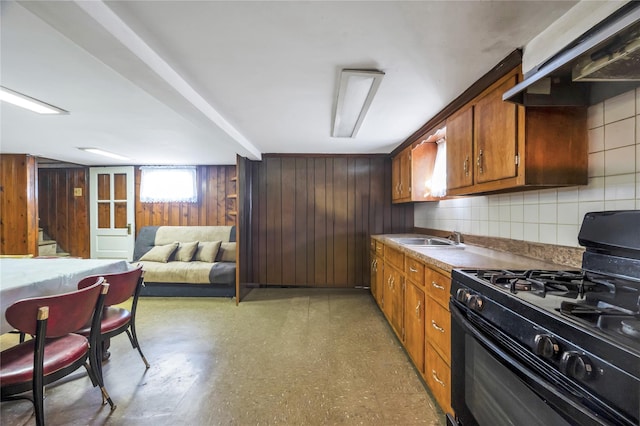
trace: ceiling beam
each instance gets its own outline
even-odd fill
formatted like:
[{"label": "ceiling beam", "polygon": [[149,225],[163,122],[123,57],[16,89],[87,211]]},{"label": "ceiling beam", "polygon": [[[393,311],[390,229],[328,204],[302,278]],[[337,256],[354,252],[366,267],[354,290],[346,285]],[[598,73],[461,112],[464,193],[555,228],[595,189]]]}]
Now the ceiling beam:
[{"label": "ceiling beam", "polygon": [[250,159],[261,160],[261,151],[245,137],[232,125],[194,89],[157,53],[102,1],[75,1],[76,5],[90,16],[108,32],[128,49],[168,84],[210,120],[244,148],[251,154]]}]

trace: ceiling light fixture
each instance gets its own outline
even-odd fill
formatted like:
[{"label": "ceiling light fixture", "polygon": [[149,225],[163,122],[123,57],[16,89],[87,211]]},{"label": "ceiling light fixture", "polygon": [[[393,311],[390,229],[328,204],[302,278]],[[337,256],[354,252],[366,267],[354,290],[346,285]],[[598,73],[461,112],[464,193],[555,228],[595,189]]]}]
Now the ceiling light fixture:
[{"label": "ceiling light fixture", "polygon": [[384,75],[382,71],[369,70],[343,69],[341,72],[340,81],[334,112],[334,119],[332,133],[332,137],[354,138],[358,131],[366,115],[372,101]]},{"label": "ceiling light fixture", "polygon": [[69,112],[62,109],[15,91],[2,86],[0,86],[0,101],[7,102],[40,114],[69,114]]},{"label": "ceiling light fixture", "polygon": [[123,160],[130,160],[129,158],[113,153],[96,148],[77,148],[80,150],[94,154],[105,156],[111,158]]}]

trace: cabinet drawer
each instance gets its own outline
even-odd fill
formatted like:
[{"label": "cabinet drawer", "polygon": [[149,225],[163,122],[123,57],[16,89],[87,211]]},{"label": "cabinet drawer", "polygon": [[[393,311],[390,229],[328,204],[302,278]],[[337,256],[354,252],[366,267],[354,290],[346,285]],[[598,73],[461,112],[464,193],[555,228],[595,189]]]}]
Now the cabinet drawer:
[{"label": "cabinet drawer", "polygon": [[403,253],[388,246],[384,246],[384,255],[385,263],[389,262],[388,263],[402,271],[404,270],[404,255]]},{"label": "cabinet drawer", "polygon": [[426,304],[426,319],[425,323],[427,340],[439,353],[446,363],[450,364],[451,340],[451,319],[449,311],[434,301],[432,297],[427,297]]},{"label": "cabinet drawer", "polygon": [[425,269],[424,264],[417,260],[407,256],[405,259],[405,274],[406,278],[414,283],[420,287],[424,287],[424,276],[425,278],[424,269]]},{"label": "cabinet drawer", "polygon": [[429,268],[425,268],[425,282],[428,294],[442,306],[448,309],[448,307],[450,296],[450,292],[451,278],[434,270]]},{"label": "cabinet drawer", "polygon": [[450,379],[451,375],[450,368],[442,359],[429,343],[426,346],[426,365],[425,378],[436,400],[439,404],[444,412],[453,414],[451,407],[451,396]]},{"label": "cabinet drawer", "polygon": [[370,239],[370,250],[375,252],[376,250],[376,240],[372,239]]}]

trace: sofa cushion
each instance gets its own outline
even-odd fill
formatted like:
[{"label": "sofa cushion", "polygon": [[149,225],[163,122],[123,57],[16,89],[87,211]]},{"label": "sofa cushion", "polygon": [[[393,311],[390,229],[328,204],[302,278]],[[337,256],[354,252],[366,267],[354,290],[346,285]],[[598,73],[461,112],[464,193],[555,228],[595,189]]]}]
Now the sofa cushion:
[{"label": "sofa cushion", "polygon": [[155,239],[155,245],[162,245],[177,241],[178,242],[209,241],[207,242],[220,241],[231,241],[231,237],[235,239],[235,226],[159,226],[156,232]]},{"label": "sofa cushion", "polygon": [[236,242],[222,242],[216,258],[216,262],[235,262],[236,258],[236,253],[235,255],[236,247]]},{"label": "sofa cushion", "polygon": [[170,262],[166,263],[152,262],[141,262],[145,273],[145,282],[154,283],[178,283],[201,284],[210,284],[210,277],[211,271],[215,264],[204,262],[194,261],[190,262]]},{"label": "sofa cushion", "polygon": [[211,242],[199,242],[197,251],[196,251],[194,260],[199,261],[211,263],[215,262],[216,256],[218,252],[221,245],[221,241],[215,241]]},{"label": "sofa cushion", "polygon": [[191,242],[179,243],[178,247],[175,252],[174,256],[174,260],[179,261],[186,262],[190,262],[193,258],[196,251],[198,247],[199,242],[197,241]]},{"label": "sofa cushion", "polygon": [[176,242],[164,245],[155,246],[140,258],[141,261],[152,261],[166,263],[174,252],[175,252],[178,246],[178,242]]}]

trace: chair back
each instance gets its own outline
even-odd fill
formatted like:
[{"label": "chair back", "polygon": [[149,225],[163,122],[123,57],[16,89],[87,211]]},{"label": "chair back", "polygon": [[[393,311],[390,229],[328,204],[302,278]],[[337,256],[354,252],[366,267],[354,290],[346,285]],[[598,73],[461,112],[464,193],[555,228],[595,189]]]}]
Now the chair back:
[{"label": "chair back", "polygon": [[94,283],[98,277],[104,277],[105,281],[109,284],[109,291],[105,297],[104,306],[116,305],[125,302],[134,295],[138,286],[139,282],[142,278],[142,265],[138,265],[133,269],[123,272],[112,273],[89,276],[82,279],[78,284],[78,289],[83,288]]},{"label": "chair back", "polygon": [[51,338],[63,336],[80,329],[91,320],[101,294],[106,291],[104,278],[99,277],[93,280],[93,284],[76,291],[50,296],[22,299],[9,306],[5,315],[7,320],[13,327],[22,332],[33,335],[37,334],[37,322],[33,320],[38,317],[39,308],[48,307],[49,312],[46,330],[46,337]]}]

